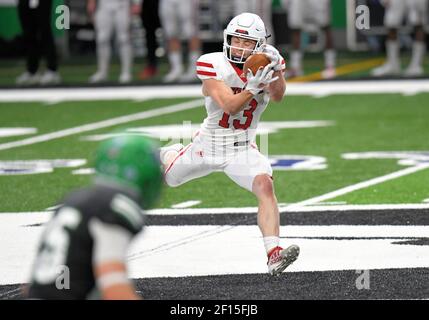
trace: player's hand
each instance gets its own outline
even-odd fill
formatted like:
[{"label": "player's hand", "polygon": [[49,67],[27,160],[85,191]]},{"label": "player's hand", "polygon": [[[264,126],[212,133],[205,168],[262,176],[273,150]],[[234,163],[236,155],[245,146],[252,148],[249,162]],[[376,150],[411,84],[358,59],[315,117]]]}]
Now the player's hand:
[{"label": "player's hand", "polygon": [[247,84],[245,88],[245,90],[251,91],[252,95],[257,95],[265,86],[270,84],[278,79],[278,76],[274,77],[275,78],[272,77],[274,72],[275,71],[270,68],[268,64],[265,68],[261,68],[257,71],[255,75],[253,75],[252,71],[249,69],[247,76]]},{"label": "player's hand", "polygon": [[283,64],[282,66],[283,58],[279,52],[276,48],[271,45],[266,45],[264,46],[263,53],[269,58],[271,62],[269,65],[274,71],[279,71],[283,70]]}]

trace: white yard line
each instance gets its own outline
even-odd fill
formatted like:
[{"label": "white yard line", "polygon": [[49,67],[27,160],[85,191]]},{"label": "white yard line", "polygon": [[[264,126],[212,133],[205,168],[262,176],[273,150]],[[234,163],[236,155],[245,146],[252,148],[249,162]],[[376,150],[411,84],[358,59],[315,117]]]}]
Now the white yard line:
[{"label": "white yard line", "polygon": [[309,205],[315,204],[344,195],[348,193],[369,187],[378,184],[404,176],[423,170],[429,168],[429,164],[423,164],[415,166],[406,168],[383,176],[378,177],[365,181],[349,186],[328,193],[320,196],[315,197],[293,204],[289,205],[287,208],[288,210],[302,207]]},{"label": "white yard line", "polygon": [[188,201],[187,201],[175,204],[171,206],[171,208],[176,209],[182,209],[192,207],[197,205],[201,203],[201,200],[190,200]]},{"label": "white yard line", "polygon": [[187,85],[185,86],[153,86],[131,87],[120,87],[78,88],[56,88],[18,89],[4,89],[0,90],[0,102],[28,102],[37,101],[52,104],[65,101],[88,101],[123,100],[130,100],[145,101],[150,99],[161,98],[201,97],[201,86],[195,85]]},{"label": "white yard line", "polygon": [[[130,100],[144,101],[149,99],[162,98],[197,97],[202,97],[201,90],[201,84],[196,85],[174,86],[152,86],[130,87],[110,87],[92,88],[30,89],[4,89],[0,90],[0,102],[20,102],[37,101],[51,103],[66,101],[103,100]],[[423,92],[429,92],[429,80],[386,80],[382,81],[376,80],[354,81],[333,81],[306,83],[287,83],[286,95],[308,95],[318,97],[322,97],[334,94],[382,94],[395,93],[407,95],[411,95]]]},{"label": "white yard line", "polygon": [[88,124],[76,127],[66,129],[46,134],[44,134],[21,140],[0,144],[0,151],[33,144],[44,142],[90,131],[92,131],[138,120],[141,120],[164,115],[195,108],[204,105],[204,101],[200,99],[182,103],[145,111],[137,113]]}]

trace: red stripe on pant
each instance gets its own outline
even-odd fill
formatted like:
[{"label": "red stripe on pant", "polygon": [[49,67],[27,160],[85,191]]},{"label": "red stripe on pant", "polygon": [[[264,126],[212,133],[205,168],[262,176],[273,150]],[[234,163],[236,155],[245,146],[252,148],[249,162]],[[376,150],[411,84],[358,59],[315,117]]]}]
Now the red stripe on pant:
[{"label": "red stripe on pant", "polygon": [[177,160],[180,157],[187,151],[192,144],[191,142],[190,144],[183,149],[182,150],[170,164],[166,170],[165,173],[166,175],[170,169],[171,169],[173,165]]}]

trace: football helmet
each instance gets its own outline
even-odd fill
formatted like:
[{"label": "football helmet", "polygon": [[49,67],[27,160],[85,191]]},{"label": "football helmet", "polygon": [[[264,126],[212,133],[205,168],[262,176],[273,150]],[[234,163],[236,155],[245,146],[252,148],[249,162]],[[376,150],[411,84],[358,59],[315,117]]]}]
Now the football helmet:
[{"label": "football helmet", "polygon": [[158,145],[150,139],[142,136],[134,135],[120,135],[102,142],[97,149],[95,160],[96,178],[101,179],[105,182],[110,182],[134,189],[141,195],[143,208],[147,209],[153,206],[160,194],[163,183],[163,174],[160,167]]},{"label": "football helmet", "polygon": [[[247,57],[251,54],[262,51],[268,37],[264,22],[262,20],[258,15],[251,13],[242,13],[231,20],[224,31],[224,37],[223,50],[224,54],[229,61],[236,63],[244,63]],[[231,39],[233,36],[253,40],[257,42],[253,50],[235,47],[231,46]],[[242,50],[241,57],[232,56],[231,49],[236,48]],[[245,55],[246,51],[251,51],[249,55]]]}]

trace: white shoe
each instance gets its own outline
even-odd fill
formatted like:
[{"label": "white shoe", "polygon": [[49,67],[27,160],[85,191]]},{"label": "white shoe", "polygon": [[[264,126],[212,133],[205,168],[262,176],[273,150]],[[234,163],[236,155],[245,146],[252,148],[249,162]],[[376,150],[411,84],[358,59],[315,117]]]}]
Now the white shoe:
[{"label": "white shoe", "polygon": [[195,70],[191,70],[181,76],[179,79],[180,82],[193,82],[191,81],[197,80],[197,78]]},{"label": "white shoe", "polygon": [[33,85],[39,83],[40,76],[37,73],[33,74],[32,74],[27,71],[26,71],[16,78],[16,84],[19,85]]},{"label": "white shoe", "polygon": [[422,66],[412,66],[410,65],[404,72],[404,76],[408,77],[412,77],[421,76],[424,74],[424,70]]},{"label": "white shoe", "polygon": [[334,68],[325,68],[321,73],[322,78],[325,79],[332,79],[336,77],[336,69]]},{"label": "white shoe", "polygon": [[88,82],[93,84],[103,82],[107,80],[107,74],[101,72],[97,72],[91,76]]},{"label": "white shoe", "polygon": [[165,83],[169,83],[174,82],[179,79],[182,75],[183,73],[183,69],[181,68],[177,68],[173,69],[164,77],[163,82]]},{"label": "white shoe", "polygon": [[283,272],[285,269],[297,259],[300,252],[300,248],[296,245],[292,245],[285,249],[278,246],[272,250],[268,255],[268,263],[267,261],[269,275],[276,276]]},{"label": "white shoe", "polygon": [[400,69],[400,65],[398,64],[393,64],[388,62],[372,70],[371,71],[371,75],[375,77],[380,77],[394,75],[399,75],[401,70]]},{"label": "white shoe", "polygon": [[132,79],[132,77],[130,73],[122,73],[119,78],[119,83],[123,84],[128,83],[130,83]]},{"label": "white shoe", "polygon": [[44,73],[40,78],[39,83],[40,85],[44,85],[57,84],[61,82],[61,78],[58,72],[48,70],[44,72]]},{"label": "white shoe", "polygon": [[179,153],[184,147],[184,145],[180,143],[169,146],[160,148],[160,158],[161,162],[164,166],[168,166],[176,157]]}]

